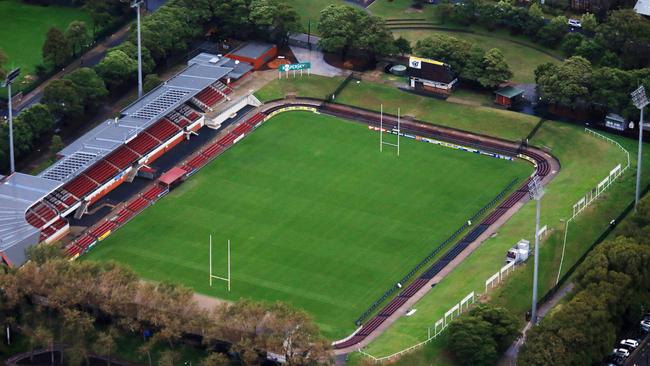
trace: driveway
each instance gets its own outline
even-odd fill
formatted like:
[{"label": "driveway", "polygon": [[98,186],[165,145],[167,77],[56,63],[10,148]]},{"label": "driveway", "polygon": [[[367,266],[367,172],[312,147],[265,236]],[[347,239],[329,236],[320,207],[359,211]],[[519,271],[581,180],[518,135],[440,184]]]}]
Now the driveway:
[{"label": "driveway", "polygon": [[299,62],[311,62],[311,73],[328,77],[344,75],[346,72],[325,62],[323,53],[315,48],[311,50],[305,48],[294,46],[290,46],[293,53]]}]

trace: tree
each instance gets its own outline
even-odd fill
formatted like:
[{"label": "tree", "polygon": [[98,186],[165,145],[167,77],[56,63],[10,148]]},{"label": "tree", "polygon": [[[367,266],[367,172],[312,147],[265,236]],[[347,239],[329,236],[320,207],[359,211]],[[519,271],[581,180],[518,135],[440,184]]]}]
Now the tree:
[{"label": "tree", "polygon": [[51,357],[50,359],[51,365],[55,365],[54,352],[54,336],[52,332],[48,329],[42,326],[38,326],[34,331],[32,335],[34,342],[37,346],[45,348],[50,350]]},{"label": "tree", "polygon": [[479,366],[484,365],[495,365],[498,356],[495,341],[491,336],[490,323],[477,317],[465,316],[453,321],[449,328],[449,339],[448,346],[450,350],[463,365],[475,365]]},{"label": "tree", "polygon": [[587,32],[591,33],[595,33],[597,29],[598,25],[598,21],[594,15],[588,12],[584,14],[583,14],[581,18],[581,21],[582,29]]},{"label": "tree", "polygon": [[104,82],[97,74],[94,69],[85,67],[76,70],[65,76],[64,79],[72,81],[76,87],[78,93],[82,98],[82,103],[86,112],[99,106],[104,99],[108,95],[108,91]]},{"label": "tree", "polygon": [[70,44],[61,30],[55,27],[51,27],[47,33],[45,42],[42,48],[42,54],[46,63],[54,67],[64,66],[69,59],[71,54],[71,49]]},{"label": "tree", "polygon": [[227,366],[231,364],[229,358],[224,355],[225,354],[213,352],[208,355],[208,356],[201,360],[200,366]]},{"label": "tree", "polygon": [[283,0],[252,0],[250,7],[250,18],[252,23],[266,31],[270,38],[281,45],[287,45],[290,34],[302,32],[302,27],[299,15],[294,8]]},{"label": "tree", "polygon": [[72,81],[65,79],[59,79],[51,81],[45,88],[42,101],[54,115],[65,118],[79,119],[83,115],[84,111],[83,98],[77,86]]},{"label": "tree", "polygon": [[132,59],[122,51],[118,50],[111,50],[106,56],[96,67],[97,74],[101,76],[110,89],[114,89],[123,85],[127,81],[132,79],[137,71],[137,61]]},{"label": "tree", "polygon": [[364,16],[368,16],[362,10],[346,5],[330,5],[321,11],[318,27],[321,38],[318,45],[327,52],[337,52],[341,54],[341,59],[345,59],[349,51],[354,48],[356,42],[361,30],[360,25]]},{"label": "tree", "polygon": [[582,34],[578,33],[567,33],[564,38],[561,45],[561,49],[565,55],[569,57],[575,54],[576,50],[581,44],[585,38]]},{"label": "tree", "polygon": [[33,139],[40,138],[42,135],[51,131],[55,125],[55,121],[54,117],[47,106],[41,103],[37,103],[22,112],[17,119],[19,119],[27,125],[31,130]]},{"label": "tree", "polygon": [[162,352],[161,352],[159,357],[158,366],[175,366],[180,359],[180,355],[178,352],[170,350],[166,350]]},{"label": "tree", "polygon": [[145,93],[150,91],[160,85],[163,81],[159,78],[157,74],[149,74],[145,76],[143,83],[143,89]]},{"label": "tree", "polygon": [[560,41],[563,37],[567,31],[567,27],[568,19],[564,16],[557,16],[551,20],[548,24],[542,27],[537,34],[537,37],[542,44],[548,47],[554,48]]},{"label": "tree", "polygon": [[[156,64],[153,58],[149,49],[143,46],[141,48],[142,70],[144,75],[152,72],[155,68]],[[118,50],[123,51],[127,55],[133,60],[137,61],[138,56],[137,51],[137,46],[129,40],[124,42],[111,50]]]},{"label": "tree", "polygon": [[377,16],[368,16],[365,12],[360,24],[361,28],[356,41],[357,43],[356,48],[362,52],[373,65],[376,61],[376,57],[393,54],[396,52],[394,39],[391,31],[387,28],[383,19]]},{"label": "tree", "polygon": [[52,137],[50,145],[50,153],[55,154],[62,150],[65,146],[61,138],[58,134],[54,134]]},{"label": "tree", "polygon": [[76,310],[71,310],[67,308],[63,310],[63,325],[62,329],[63,341],[70,346],[65,352],[68,356],[68,363],[75,364],[81,364],[82,361],[87,361],[89,353],[89,346],[88,342],[92,339],[95,331],[94,326],[94,319],[86,313]]},{"label": "tree", "polygon": [[3,49],[0,46],[0,80],[4,80],[6,77],[8,71],[6,70],[5,65],[8,61],[8,57]]},{"label": "tree", "polygon": [[633,9],[613,10],[605,21],[598,26],[595,38],[596,41],[607,49],[620,55],[623,66],[627,68],[642,68],[650,65],[650,23],[638,14]]},{"label": "tree", "polygon": [[494,88],[511,78],[513,74],[508,65],[503,54],[499,49],[493,48],[486,52],[483,58],[483,71],[479,77],[478,80],[481,85],[488,88]]},{"label": "tree", "polygon": [[402,56],[404,56],[412,52],[412,48],[410,42],[405,38],[401,36],[395,39],[395,47],[397,51]]},{"label": "tree", "polygon": [[531,17],[543,18],[544,14],[542,8],[540,4],[536,2],[533,2],[529,8],[528,11],[528,15]]},{"label": "tree", "polygon": [[115,340],[114,329],[110,328],[109,329],[99,334],[93,345],[93,351],[97,354],[106,356],[108,365],[109,366],[111,365],[111,359],[113,352],[116,348],[117,344]]},{"label": "tree", "polygon": [[575,107],[577,100],[586,100],[589,95],[589,88],[591,84],[592,72],[591,62],[577,55],[566,60],[559,66],[552,64],[543,64],[538,67],[535,72],[538,89],[541,98],[546,102],[571,107]]},{"label": "tree", "polygon": [[72,21],[68,26],[65,32],[65,37],[70,46],[72,50],[73,55],[76,56],[78,51],[81,52],[88,43],[89,39],[87,27],[85,22],[81,21]]},{"label": "tree", "polygon": [[50,260],[64,258],[61,251],[60,247],[55,243],[51,244],[41,243],[43,244],[36,245],[29,247],[26,251],[26,256],[28,260],[35,262],[39,266]]},{"label": "tree", "polygon": [[575,55],[583,57],[592,62],[597,62],[603,54],[604,50],[600,44],[591,39],[584,39],[580,44],[575,50]]}]

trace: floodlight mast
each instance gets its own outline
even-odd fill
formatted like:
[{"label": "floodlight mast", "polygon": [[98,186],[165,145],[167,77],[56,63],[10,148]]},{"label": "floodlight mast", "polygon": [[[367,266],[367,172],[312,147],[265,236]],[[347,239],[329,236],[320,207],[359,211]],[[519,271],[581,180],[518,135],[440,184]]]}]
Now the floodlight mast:
[{"label": "floodlight mast", "polygon": [[13,135],[13,124],[12,95],[11,86],[16,79],[20,73],[20,68],[16,68],[7,74],[7,76],[3,84],[4,87],[7,87],[8,95],[8,114],[9,136],[10,165],[10,174],[13,174],[15,171],[14,148]]},{"label": "floodlight mast", "polygon": [[141,18],[140,10],[143,0],[132,0],[131,7],[136,9],[137,15],[137,42],[138,64],[138,98],[142,97],[143,91],[142,64],[141,39],[141,25],[140,16]]},{"label": "floodlight mast", "polygon": [[532,299],[531,320],[533,325],[537,325],[537,303],[538,281],[539,250],[539,238],[540,216],[541,206],[540,202],[545,192],[542,186],[538,175],[535,175],[528,184],[530,200],[536,200],[536,216],[535,237],[534,260],[533,289]]},{"label": "floodlight mast", "polygon": [[644,86],[642,85],[634,91],[631,94],[632,101],[636,108],[640,109],[639,134],[637,166],[636,186],[635,197],[635,210],[637,209],[640,198],[640,189],[642,166],[642,149],[643,139],[644,117],[644,109],[649,103],[646,94]]}]

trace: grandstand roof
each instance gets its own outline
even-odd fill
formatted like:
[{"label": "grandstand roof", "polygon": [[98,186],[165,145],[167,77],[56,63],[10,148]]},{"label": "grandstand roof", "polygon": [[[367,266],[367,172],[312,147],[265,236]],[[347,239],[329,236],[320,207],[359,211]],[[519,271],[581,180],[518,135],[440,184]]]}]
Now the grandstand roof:
[{"label": "grandstand roof", "polygon": [[189,61],[188,64],[192,64],[197,63],[203,65],[209,65],[232,68],[233,70],[227,76],[233,79],[236,80],[252,70],[254,66],[249,63],[232,59],[230,58],[221,56],[221,57],[212,54],[206,53],[200,53]]},{"label": "grandstand roof", "polygon": [[60,182],[20,173],[15,173],[0,180],[0,253],[13,264],[22,264],[25,259],[25,248],[37,243],[41,232],[27,222],[25,216],[27,210],[33,205],[60,186]]},{"label": "grandstand roof", "polygon": [[634,10],[639,14],[646,16],[650,16],[650,0],[638,0],[636,4],[635,5]]},{"label": "grandstand roof", "polygon": [[114,120],[108,120],[99,125],[59,152],[63,158],[41,173],[40,177],[66,182],[72,179],[99,159],[109,154],[120,146],[134,138],[142,131],[158,121],[167,114],[187,101],[211,84],[230,73],[233,68],[204,64],[194,63],[167,81],[121,111],[122,117]]},{"label": "grandstand roof", "polygon": [[269,43],[257,42],[248,42],[242,45],[231,52],[229,54],[252,59],[257,59],[263,55],[272,48],[275,46]]}]

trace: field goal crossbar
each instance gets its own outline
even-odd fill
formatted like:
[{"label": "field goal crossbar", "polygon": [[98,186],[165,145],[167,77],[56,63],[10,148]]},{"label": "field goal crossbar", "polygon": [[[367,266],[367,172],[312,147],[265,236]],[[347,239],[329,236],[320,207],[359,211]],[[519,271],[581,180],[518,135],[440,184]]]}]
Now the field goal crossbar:
[{"label": "field goal crossbar", "polygon": [[398,148],[397,149],[397,155],[399,158],[400,152],[400,141],[401,127],[400,108],[398,108],[397,125],[396,136],[397,134],[397,144],[384,141],[383,136],[384,131],[383,124],[383,103],[380,107],[380,129],[379,127],[380,135],[380,152],[383,152],[383,146],[386,145]]},{"label": "field goal crossbar", "polygon": [[227,259],[227,277],[218,276],[213,274],[212,257],[212,234],[209,237],[209,284],[212,288],[213,279],[221,280],[227,282],[228,290],[230,293],[231,287],[231,243],[228,239],[227,252],[228,252]]}]

